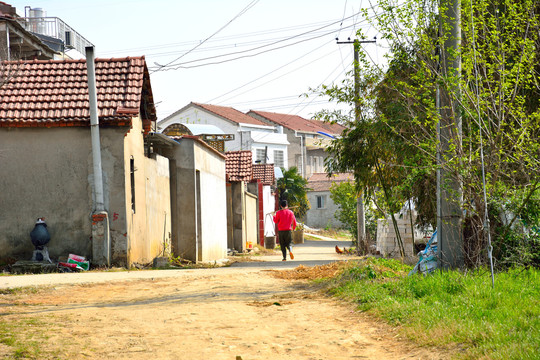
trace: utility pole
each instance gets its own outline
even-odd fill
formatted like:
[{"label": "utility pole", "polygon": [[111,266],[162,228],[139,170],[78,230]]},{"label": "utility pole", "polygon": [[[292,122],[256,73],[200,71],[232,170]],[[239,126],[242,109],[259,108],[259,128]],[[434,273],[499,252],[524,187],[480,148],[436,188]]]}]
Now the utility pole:
[{"label": "utility pole", "polygon": [[459,0],[441,0],[439,9],[440,23],[440,35],[445,39],[441,53],[442,75],[445,85],[438,92],[440,98],[436,100],[439,104],[440,118],[438,129],[439,150],[437,158],[439,167],[437,179],[437,192],[438,196],[437,207],[438,220],[437,218],[439,259],[441,268],[454,269],[464,267],[464,257],[462,231],[462,203],[463,199],[462,184],[455,166],[459,164],[462,142],[462,129],[459,102],[461,94],[460,88],[461,68],[461,12]]},{"label": "utility pole", "polygon": [[[354,52],[354,84],[355,90],[354,94],[355,98],[355,118],[356,122],[360,122],[360,84],[359,61],[360,44],[365,43],[375,43],[377,40],[360,40],[356,39],[352,41],[349,40],[340,42],[336,37],[337,44],[353,44]],[[360,191],[357,197],[357,226],[358,248],[361,249],[360,254],[367,254],[368,250],[365,228],[365,211],[363,197],[363,191]]]}]

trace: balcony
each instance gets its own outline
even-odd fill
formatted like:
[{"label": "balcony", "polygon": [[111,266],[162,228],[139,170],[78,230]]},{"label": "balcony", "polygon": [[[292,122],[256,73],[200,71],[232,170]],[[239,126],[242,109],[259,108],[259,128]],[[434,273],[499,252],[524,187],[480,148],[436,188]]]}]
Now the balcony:
[{"label": "balcony", "polygon": [[331,143],[331,139],[325,138],[306,138],[305,141],[305,146],[307,150],[324,149],[328,147]]},{"label": "balcony", "polygon": [[94,45],[59,18],[55,17],[26,17],[24,18],[20,18],[20,23],[26,30],[35,34],[54,38],[62,41],[64,45],[65,49],[74,49],[84,55],[85,53],[85,47]]}]

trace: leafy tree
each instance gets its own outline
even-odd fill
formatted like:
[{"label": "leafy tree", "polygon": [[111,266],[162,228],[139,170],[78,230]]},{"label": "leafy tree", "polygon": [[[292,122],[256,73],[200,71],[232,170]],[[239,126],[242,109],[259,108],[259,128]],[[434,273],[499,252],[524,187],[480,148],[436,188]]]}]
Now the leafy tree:
[{"label": "leafy tree", "polygon": [[[337,101],[350,104],[350,113],[323,111],[318,114],[320,118],[345,123],[350,127],[329,149],[335,155],[331,169],[353,170],[360,190],[364,188],[383,212],[392,214],[408,197],[415,200],[420,222],[435,224],[435,187],[436,169],[443,167],[460,179],[464,200],[462,206],[466,213],[463,223],[464,244],[468,265],[480,265],[485,261],[487,245],[486,208],[496,255],[501,260],[516,261],[533,264],[538,251],[535,229],[540,228],[540,219],[530,216],[539,199],[540,111],[540,61],[540,4],[532,0],[519,1],[461,0],[462,22],[461,74],[444,74],[439,66],[440,48],[449,35],[444,25],[439,29],[439,1],[414,0],[404,3],[393,0],[379,0],[379,10],[373,24],[390,44],[389,66],[383,72],[364,55],[360,57],[360,98],[355,97],[353,83],[350,79],[338,86],[323,86],[318,91]],[[435,157],[438,144],[437,132],[440,116],[436,101],[437,88],[449,91],[453,101],[457,101],[462,113],[462,132],[451,145],[458,156],[453,159],[443,158],[439,165]],[[483,168],[486,175],[487,204],[483,199]],[[450,93],[457,87],[461,93]]]},{"label": "leafy tree", "polygon": [[291,208],[297,219],[303,219],[310,207],[307,197],[307,180],[303,178],[296,167],[292,167],[287,170],[282,169],[284,177],[277,180],[277,188],[280,200],[287,200],[289,208]]},{"label": "leafy tree", "polygon": [[[339,208],[334,215],[337,220],[344,224],[347,230],[349,230],[353,238],[353,244],[357,245],[358,241],[357,222],[357,193],[354,184],[350,182],[342,182],[340,183],[333,183],[330,188],[331,193],[330,197]],[[375,238],[377,225],[376,219],[369,206],[367,207],[366,216],[366,236],[369,238]]]}]

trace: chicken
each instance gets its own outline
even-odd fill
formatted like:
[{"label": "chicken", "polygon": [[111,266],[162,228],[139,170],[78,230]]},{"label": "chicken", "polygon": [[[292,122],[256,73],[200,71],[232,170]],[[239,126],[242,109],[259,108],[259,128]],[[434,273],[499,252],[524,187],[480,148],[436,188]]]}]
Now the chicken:
[{"label": "chicken", "polygon": [[341,254],[342,254],[345,252],[342,250],[336,245],[335,248],[336,253]]}]

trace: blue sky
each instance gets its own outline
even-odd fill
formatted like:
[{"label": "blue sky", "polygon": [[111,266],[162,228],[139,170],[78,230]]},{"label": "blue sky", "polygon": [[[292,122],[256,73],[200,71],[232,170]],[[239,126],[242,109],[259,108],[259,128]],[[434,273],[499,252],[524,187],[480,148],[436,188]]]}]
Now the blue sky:
[{"label": "blue sky", "polygon": [[[106,0],[81,1],[43,0],[7,1],[16,8],[19,15],[24,16],[26,6],[43,9],[47,16],[60,18],[94,44],[97,57],[145,56],[151,72],[151,80],[159,120],[186,105],[191,101],[233,107],[244,112],[251,109],[298,115],[308,118],[315,112],[325,108],[330,109],[335,106],[324,99],[312,97],[306,98],[301,95],[320,85],[340,82],[352,67],[352,45],[337,45],[335,37],[342,39],[353,38],[356,30],[361,29],[370,36],[377,35],[365,19],[357,13],[370,2],[365,0],[200,0],[196,1],[180,0],[175,1],[155,0],[150,1]],[[379,45],[366,45],[375,61],[382,61],[383,48]]]}]

